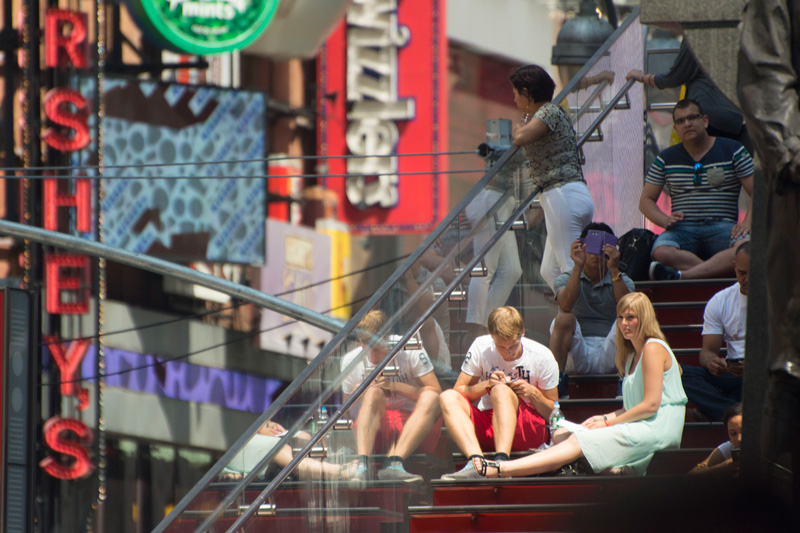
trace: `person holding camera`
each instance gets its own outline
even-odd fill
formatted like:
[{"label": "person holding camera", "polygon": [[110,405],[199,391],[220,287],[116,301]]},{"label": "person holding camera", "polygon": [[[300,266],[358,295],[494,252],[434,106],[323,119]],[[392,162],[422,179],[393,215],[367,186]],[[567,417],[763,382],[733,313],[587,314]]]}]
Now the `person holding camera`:
[{"label": "person holding camera", "polygon": [[556,301],[560,309],[550,326],[550,348],[559,366],[560,375],[559,398],[568,397],[568,372],[582,375],[611,373],[615,371],[616,337],[616,306],[620,298],[634,290],[634,282],[619,269],[620,253],[618,249],[603,238],[604,245],[598,249],[589,248],[586,239],[590,232],[599,233],[598,239],[605,235],[613,239],[614,233],[607,224],[592,222],[583,229],[580,239],[573,242],[571,252],[574,265],[572,271],[561,274],[555,281]]}]

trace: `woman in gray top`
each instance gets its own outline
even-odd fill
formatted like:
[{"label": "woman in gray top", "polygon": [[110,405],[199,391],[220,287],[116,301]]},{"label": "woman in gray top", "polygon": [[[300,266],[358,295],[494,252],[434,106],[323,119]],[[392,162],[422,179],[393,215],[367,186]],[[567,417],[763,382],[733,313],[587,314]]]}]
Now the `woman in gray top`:
[{"label": "woman in gray top", "polygon": [[582,229],[591,222],[594,208],[592,199],[582,173],[577,151],[576,136],[569,116],[563,108],[551,102],[555,87],[554,81],[544,69],[537,65],[527,65],[514,70],[509,77],[513,88],[515,103],[523,116],[523,120],[513,128],[514,144],[523,147],[530,164],[531,178],[535,186],[542,187],[540,202],[544,211],[547,237],[541,268],[541,275],[551,288],[557,276],[564,272],[570,272],[574,266],[570,256],[571,243],[580,236]]}]

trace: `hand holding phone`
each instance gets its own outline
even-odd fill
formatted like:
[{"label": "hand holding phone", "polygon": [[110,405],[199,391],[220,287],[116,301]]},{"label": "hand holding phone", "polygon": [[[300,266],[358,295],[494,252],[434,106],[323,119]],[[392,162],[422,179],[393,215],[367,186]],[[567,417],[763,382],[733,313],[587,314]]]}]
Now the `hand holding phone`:
[{"label": "hand holding phone", "polygon": [[589,230],[585,239],[586,248],[585,251],[588,254],[599,255],[603,255],[602,248],[607,244],[615,247],[619,239],[615,236],[601,230]]}]

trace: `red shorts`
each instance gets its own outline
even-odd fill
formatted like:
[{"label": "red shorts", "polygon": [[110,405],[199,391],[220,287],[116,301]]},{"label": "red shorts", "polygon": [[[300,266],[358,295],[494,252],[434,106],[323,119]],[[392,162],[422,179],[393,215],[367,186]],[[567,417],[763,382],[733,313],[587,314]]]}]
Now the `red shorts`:
[{"label": "red shorts", "polygon": [[[548,440],[549,432],[544,418],[532,407],[525,401],[520,400],[518,408],[516,426],[512,446],[512,451],[523,451],[537,448]],[[492,425],[493,409],[482,411],[470,403],[471,413],[471,420],[475,428],[476,435],[481,449],[487,451],[493,451],[495,447],[493,437],[494,431]]]},{"label": "red shorts", "polygon": [[[397,440],[406,422],[411,414],[411,412],[391,409],[387,409],[384,415],[381,427],[376,436],[373,452],[381,454],[386,453]],[[431,454],[436,448],[441,435],[442,417],[439,417],[433,424],[425,438],[415,451],[419,453]]]}]

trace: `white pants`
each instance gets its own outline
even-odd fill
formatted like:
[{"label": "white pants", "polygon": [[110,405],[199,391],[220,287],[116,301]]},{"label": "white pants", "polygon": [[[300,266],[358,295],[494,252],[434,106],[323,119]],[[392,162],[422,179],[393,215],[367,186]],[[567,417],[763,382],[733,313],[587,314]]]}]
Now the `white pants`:
[{"label": "white pants", "polygon": [[547,235],[540,271],[542,277],[552,290],[556,278],[563,272],[570,272],[573,267],[573,262],[570,257],[571,243],[578,239],[583,228],[591,222],[594,210],[592,198],[586,185],[581,182],[573,182],[549,190],[540,194],[540,202],[544,212]]},{"label": "white pants", "polygon": [[[487,326],[488,314],[496,308],[505,305],[514,286],[520,278],[522,273],[516,239],[512,231],[507,231],[489,251],[484,258],[487,270],[487,277],[471,277],[468,292],[466,322]],[[471,225],[475,227],[502,195],[499,191],[485,189],[465,208],[465,213]],[[514,198],[510,196],[497,212],[496,218],[491,218],[476,235],[473,241],[473,248],[476,252],[482,248],[496,231],[496,220],[504,222],[512,215],[515,204]]]},{"label": "white pants", "polygon": [[[593,336],[584,337],[579,324],[576,319],[575,329],[568,354],[568,360],[564,368],[567,374],[587,375],[616,373],[615,359],[616,353],[616,324],[613,324],[605,337]],[[555,319],[550,324],[550,334],[552,335]]]}]

